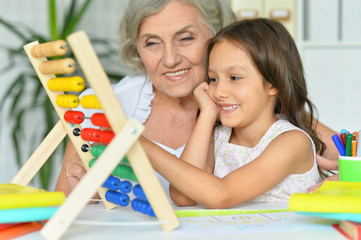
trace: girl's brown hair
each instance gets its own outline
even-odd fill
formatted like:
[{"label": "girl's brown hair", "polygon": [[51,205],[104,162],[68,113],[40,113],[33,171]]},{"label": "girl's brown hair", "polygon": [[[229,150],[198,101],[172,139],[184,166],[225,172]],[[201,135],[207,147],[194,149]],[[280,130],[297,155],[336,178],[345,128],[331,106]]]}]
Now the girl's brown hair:
[{"label": "girl's brown hair", "polygon": [[[315,107],[308,97],[307,86],[301,59],[295,43],[292,37],[284,26],[279,22],[271,19],[257,18],[259,19],[246,20],[240,21],[232,24],[220,31],[216,36],[209,40],[208,51],[208,56],[214,45],[219,42],[226,40],[238,46],[241,46],[247,49],[256,66],[262,75],[265,81],[269,82],[274,87],[278,89],[278,93],[274,112],[283,116],[294,125],[302,129],[311,137],[315,144],[316,150],[321,155],[325,152],[326,146],[317,135],[316,128],[317,122],[314,118]],[[321,176],[325,177],[325,174],[319,169]]]}]

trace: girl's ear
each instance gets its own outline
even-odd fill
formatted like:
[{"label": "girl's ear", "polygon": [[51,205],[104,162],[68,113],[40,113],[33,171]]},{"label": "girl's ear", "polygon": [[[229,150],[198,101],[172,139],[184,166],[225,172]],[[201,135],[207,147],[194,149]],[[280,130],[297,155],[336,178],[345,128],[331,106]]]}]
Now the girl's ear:
[{"label": "girl's ear", "polygon": [[268,93],[270,96],[274,96],[278,94],[279,92],[277,88],[273,87],[274,86],[270,84],[272,83],[267,82],[267,84],[266,84],[268,89]]}]

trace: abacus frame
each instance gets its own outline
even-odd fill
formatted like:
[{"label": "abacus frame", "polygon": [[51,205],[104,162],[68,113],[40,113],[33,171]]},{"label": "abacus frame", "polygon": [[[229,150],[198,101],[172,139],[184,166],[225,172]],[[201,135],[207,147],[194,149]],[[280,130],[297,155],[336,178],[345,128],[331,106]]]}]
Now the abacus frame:
[{"label": "abacus frame", "polygon": [[79,150],[85,141],[72,134],[74,128],[82,128],[78,125],[71,125],[65,121],[63,116],[67,110],[56,105],[56,97],[64,92],[59,91],[54,92],[47,89],[47,82],[51,79],[57,77],[53,74],[42,74],[38,68],[41,63],[47,61],[47,57],[37,58],[33,57],[31,53],[32,47],[39,45],[38,41],[27,44],[24,48],[60,119],[43,141],[30,157],[11,182],[16,184],[27,185],[35,175],[64,138],[68,135],[75,147],[84,165],[87,169],[87,173],[54,215],[46,224],[40,232],[45,239],[58,239],[62,236],[79,214],[93,195],[97,190],[108,210],[116,206],[105,200],[105,189],[100,187],[122,158],[126,155],[134,172],[138,179],[159,221],[165,222],[161,227],[166,231],[171,231],[179,226],[179,222],[172,208],[138,139],[144,129],[143,125],[134,119],[127,120],[123,110],[114,93],[109,80],[85,32],[79,31],[68,36],[67,40],[89,84],[94,91],[115,134],[114,138],[92,167],[90,170],[88,164],[92,157],[90,152],[83,152]]}]

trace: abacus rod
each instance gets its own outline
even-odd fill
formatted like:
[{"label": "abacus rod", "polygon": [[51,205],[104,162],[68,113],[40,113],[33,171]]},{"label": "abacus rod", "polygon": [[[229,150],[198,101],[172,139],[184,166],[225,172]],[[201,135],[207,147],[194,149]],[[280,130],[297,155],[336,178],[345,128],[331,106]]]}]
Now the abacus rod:
[{"label": "abacus rod", "polygon": [[33,178],[43,165],[48,159],[58,146],[65,137],[67,133],[66,132],[60,120],[56,124],[44,139],[37,149],[33,153],[30,157],[25,163],[16,175],[12,180],[11,183],[16,184],[22,185],[26,186]]}]

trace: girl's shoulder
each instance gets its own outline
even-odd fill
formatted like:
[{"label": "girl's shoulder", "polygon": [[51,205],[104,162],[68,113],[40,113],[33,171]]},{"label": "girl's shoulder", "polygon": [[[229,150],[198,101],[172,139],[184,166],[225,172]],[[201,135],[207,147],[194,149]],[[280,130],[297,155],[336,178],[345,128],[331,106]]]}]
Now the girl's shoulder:
[{"label": "girl's shoulder", "polygon": [[287,120],[285,119],[280,119],[274,123],[268,130],[264,136],[263,138],[265,139],[272,140],[283,133],[294,130],[298,130],[308,136],[308,134],[300,128],[294,125]]},{"label": "girl's shoulder", "polygon": [[293,153],[299,152],[299,155],[303,155],[301,154],[311,151],[313,156],[313,160],[315,161],[316,154],[315,147],[314,143],[312,139],[305,131],[289,122],[288,120],[284,119],[280,119],[272,125],[262,140],[269,142],[277,142],[280,147],[284,149],[293,149]]},{"label": "girl's shoulder", "polygon": [[306,143],[311,143],[312,148],[312,152],[313,152],[315,157],[315,147],[314,143],[312,139],[305,131],[289,122],[288,120],[284,119],[280,119],[272,125],[262,139],[261,138],[260,144],[268,144],[273,141],[277,138],[278,140],[282,139],[290,144],[298,142],[308,144]]}]

